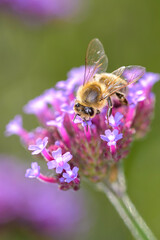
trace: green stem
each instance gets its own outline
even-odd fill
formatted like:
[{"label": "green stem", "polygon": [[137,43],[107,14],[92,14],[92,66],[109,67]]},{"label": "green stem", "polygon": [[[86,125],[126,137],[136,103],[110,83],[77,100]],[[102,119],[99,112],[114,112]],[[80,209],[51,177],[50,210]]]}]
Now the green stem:
[{"label": "green stem", "polygon": [[106,180],[102,182],[97,184],[98,189],[105,193],[108,198],[117,211],[127,227],[136,240],[156,240],[156,238],[138,212],[128,196],[126,192],[126,186],[124,173],[122,164],[117,164],[117,168],[118,172],[116,181],[112,182],[111,182],[109,178],[105,179]]},{"label": "green stem", "polygon": [[110,189],[105,183],[98,183],[98,188],[105,193],[108,198],[115,208],[123,220],[125,224],[128,228],[136,240],[156,240],[156,238],[151,231],[142,218],[137,211],[135,207],[125,192],[122,196],[117,196],[115,192]]}]

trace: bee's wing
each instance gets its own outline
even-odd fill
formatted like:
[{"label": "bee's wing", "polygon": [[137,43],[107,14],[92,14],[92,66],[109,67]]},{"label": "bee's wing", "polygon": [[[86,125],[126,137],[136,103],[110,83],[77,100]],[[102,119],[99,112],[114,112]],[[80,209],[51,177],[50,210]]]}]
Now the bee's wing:
[{"label": "bee's wing", "polygon": [[[141,66],[130,66],[124,67],[124,66],[116,70],[112,73],[107,86],[106,91],[103,95],[103,99],[108,97],[109,96],[133,83],[137,81],[143,76],[145,72],[145,68]],[[116,75],[117,77],[114,76]]]},{"label": "bee's wing", "polygon": [[126,68],[127,67],[123,66],[119,68],[112,72],[112,74],[113,74],[119,77],[121,76]]},{"label": "bee's wing", "polygon": [[101,73],[106,71],[108,64],[108,59],[105,53],[102,43],[97,39],[93,39],[89,44],[87,50],[85,60],[85,69],[84,80],[83,84],[84,86],[87,82],[92,80],[93,76],[97,73]]}]

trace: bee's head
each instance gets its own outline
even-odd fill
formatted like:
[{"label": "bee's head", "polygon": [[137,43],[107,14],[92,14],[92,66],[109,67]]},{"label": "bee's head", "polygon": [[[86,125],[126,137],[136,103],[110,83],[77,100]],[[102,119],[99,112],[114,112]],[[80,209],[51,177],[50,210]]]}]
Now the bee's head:
[{"label": "bee's head", "polygon": [[89,119],[94,117],[96,112],[96,110],[94,108],[90,107],[84,106],[77,101],[76,101],[74,106],[74,110],[76,114],[75,117],[78,115],[79,116],[83,119],[85,120],[89,120]]}]

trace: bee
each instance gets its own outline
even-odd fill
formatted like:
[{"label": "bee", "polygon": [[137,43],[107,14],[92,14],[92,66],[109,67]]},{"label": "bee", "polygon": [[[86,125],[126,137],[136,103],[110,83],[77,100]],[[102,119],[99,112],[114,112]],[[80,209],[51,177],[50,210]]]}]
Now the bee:
[{"label": "bee", "polygon": [[105,106],[108,105],[107,114],[107,119],[111,116],[113,104],[112,103],[111,96],[115,94],[122,103],[127,105],[128,104],[127,100],[125,96],[127,90],[127,86],[135,82],[143,76],[145,72],[145,68],[141,66],[123,66],[119,68],[111,73],[106,73],[107,68],[108,64],[108,59],[105,53],[102,43],[97,39],[93,39],[89,44],[87,50],[85,60],[85,69],[83,85],[79,87],[77,92],[76,99],[74,106],[75,115],[73,122],[78,114],[86,123],[90,118],[94,118],[96,114],[100,114],[100,113]]}]

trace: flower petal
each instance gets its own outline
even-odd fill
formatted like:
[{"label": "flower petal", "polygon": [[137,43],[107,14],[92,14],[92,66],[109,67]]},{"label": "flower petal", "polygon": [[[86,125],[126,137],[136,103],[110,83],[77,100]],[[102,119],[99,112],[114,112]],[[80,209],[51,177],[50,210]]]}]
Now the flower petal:
[{"label": "flower petal", "polygon": [[55,159],[62,156],[62,152],[61,148],[56,149],[58,150],[52,152],[52,155],[54,159]]},{"label": "flower petal", "polygon": [[105,136],[107,135],[100,135],[100,138],[104,141],[109,141],[109,139]]},{"label": "flower petal", "polygon": [[54,160],[47,162],[48,169],[52,169],[57,167],[57,162]]},{"label": "flower petal", "polygon": [[123,138],[123,134],[121,133],[117,135],[115,139],[115,141],[117,141]]},{"label": "flower petal", "polygon": [[111,134],[112,133],[111,130],[107,129],[109,130],[105,130],[105,133],[106,137],[109,137]]},{"label": "flower petal", "polygon": [[67,171],[70,170],[70,165],[68,163],[64,163],[63,168],[64,169]]},{"label": "flower petal", "polygon": [[63,168],[64,167],[59,166],[56,168],[56,173],[60,174],[61,172],[62,174]]},{"label": "flower petal", "polygon": [[72,156],[70,152],[65,152],[67,153],[63,154],[63,161],[66,162],[70,161],[72,158]]},{"label": "flower petal", "polygon": [[72,170],[73,174],[76,175],[77,175],[77,174],[79,170],[79,168],[78,167],[74,167]]},{"label": "flower petal", "polygon": [[112,133],[115,137],[117,136],[118,132],[117,128],[116,130],[115,128]]}]

